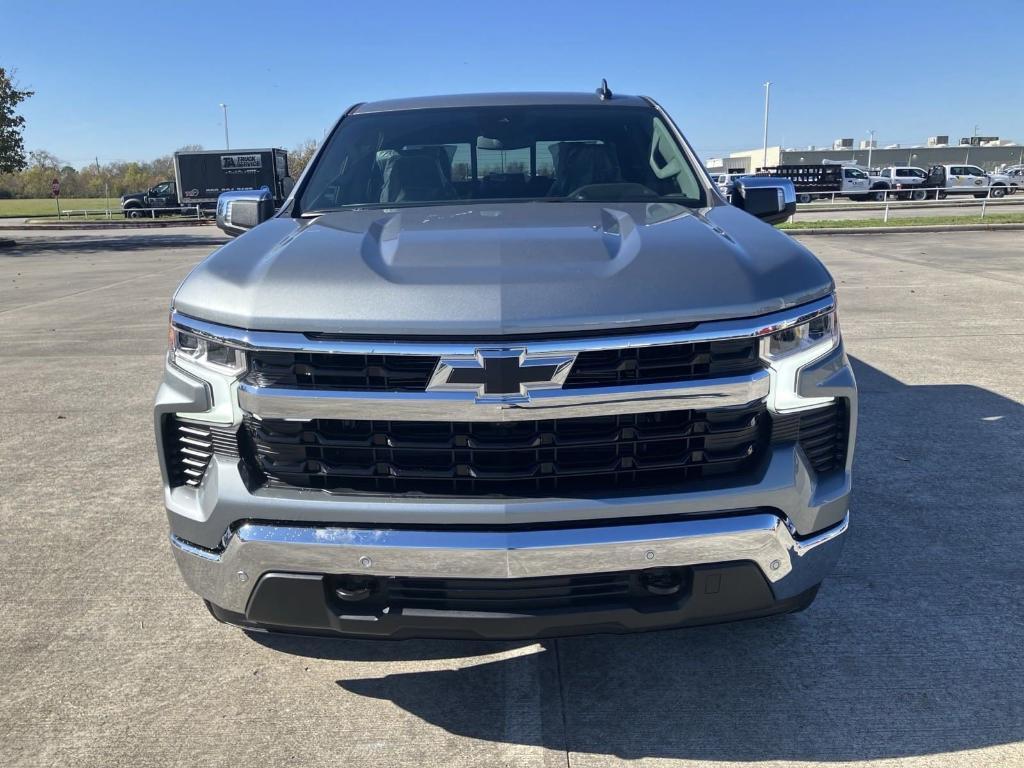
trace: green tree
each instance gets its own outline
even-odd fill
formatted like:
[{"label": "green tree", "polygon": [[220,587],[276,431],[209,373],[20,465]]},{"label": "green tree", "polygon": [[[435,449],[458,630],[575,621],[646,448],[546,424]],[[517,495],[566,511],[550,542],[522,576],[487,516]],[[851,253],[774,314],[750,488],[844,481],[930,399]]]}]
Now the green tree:
[{"label": "green tree", "polygon": [[25,122],[24,118],[15,111],[18,104],[35,94],[31,91],[18,89],[11,78],[4,69],[0,66],[0,174],[11,173],[24,169],[26,164],[22,134]]}]

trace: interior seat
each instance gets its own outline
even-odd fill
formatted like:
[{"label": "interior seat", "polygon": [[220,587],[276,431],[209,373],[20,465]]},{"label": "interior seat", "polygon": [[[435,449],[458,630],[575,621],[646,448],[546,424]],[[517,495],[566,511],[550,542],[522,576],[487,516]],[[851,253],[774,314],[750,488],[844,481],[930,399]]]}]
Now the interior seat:
[{"label": "interior seat", "polygon": [[616,153],[611,145],[586,142],[558,142],[550,146],[554,167],[555,179],[548,192],[548,197],[564,197],[581,187],[591,184],[613,183],[622,181],[621,171]]},{"label": "interior seat", "polygon": [[396,202],[427,202],[433,200],[446,200],[457,199],[457,194],[442,166],[436,149],[426,148],[411,150],[385,150],[378,152],[377,161],[381,171],[382,183],[379,200],[383,203]]}]

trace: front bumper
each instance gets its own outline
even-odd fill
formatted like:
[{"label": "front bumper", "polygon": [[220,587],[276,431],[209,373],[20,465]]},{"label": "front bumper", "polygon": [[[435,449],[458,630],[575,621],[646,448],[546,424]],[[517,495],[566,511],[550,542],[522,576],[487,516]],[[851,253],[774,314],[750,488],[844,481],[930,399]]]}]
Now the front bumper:
[{"label": "front bumper", "polygon": [[[368,636],[468,636],[498,638],[531,637],[589,631],[624,631],[706,623],[794,610],[805,604],[839,557],[849,518],[809,538],[797,540],[785,522],[771,513],[755,512],[736,516],[544,530],[499,531],[378,529],[247,523],[234,530],[221,551],[201,549],[171,534],[172,548],[188,586],[207,599],[218,618],[252,628]],[[489,612],[403,610],[386,604],[369,609],[337,603],[330,597],[330,578],[343,575],[363,578],[418,577],[436,579],[517,579],[619,572],[678,571],[685,568],[687,588],[670,600],[638,608],[623,603],[582,610]]]}]

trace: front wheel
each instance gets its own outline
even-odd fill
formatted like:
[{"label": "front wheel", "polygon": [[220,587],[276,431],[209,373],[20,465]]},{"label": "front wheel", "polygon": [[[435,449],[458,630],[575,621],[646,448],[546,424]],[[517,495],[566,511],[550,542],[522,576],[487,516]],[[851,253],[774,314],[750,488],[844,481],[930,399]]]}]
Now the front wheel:
[{"label": "front wheel", "polygon": [[125,209],[124,214],[125,218],[136,219],[141,218],[143,214],[142,210],[138,208],[134,208]]},{"label": "front wheel", "polygon": [[914,201],[923,201],[927,199],[927,192],[924,190],[913,190],[910,194],[910,199]]},{"label": "front wheel", "polygon": [[994,186],[990,191],[992,197],[997,199],[1002,198],[1007,194],[1006,188],[1002,186]]},{"label": "front wheel", "polygon": [[805,193],[801,193],[797,195],[797,201],[800,203],[810,203],[812,200],[812,195]]},{"label": "front wheel", "polygon": [[886,199],[886,190],[877,190],[870,193],[869,199],[875,202],[884,202]]}]

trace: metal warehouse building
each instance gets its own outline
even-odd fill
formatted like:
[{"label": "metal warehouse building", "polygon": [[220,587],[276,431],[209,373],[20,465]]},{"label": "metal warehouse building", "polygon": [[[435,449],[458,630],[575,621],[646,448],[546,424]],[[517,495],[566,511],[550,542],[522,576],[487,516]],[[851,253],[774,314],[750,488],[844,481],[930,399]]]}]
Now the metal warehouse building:
[{"label": "metal warehouse building", "polygon": [[[889,166],[906,165],[926,168],[931,165],[960,163],[976,165],[986,170],[995,170],[1004,166],[1024,163],[1024,145],[1004,142],[997,146],[985,145],[979,146],[963,145],[911,146],[895,148],[874,148],[870,150],[870,166],[877,168]],[[707,167],[714,172],[749,173],[764,165],[771,166],[787,164],[819,164],[824,160],[848,162],[863,167],[868,167],[869,148],[844,147],[829,149],[786,149],[776,146],[767,148],[767,164],[763,148],[732,153],[725,158],[707,158]]]}]

